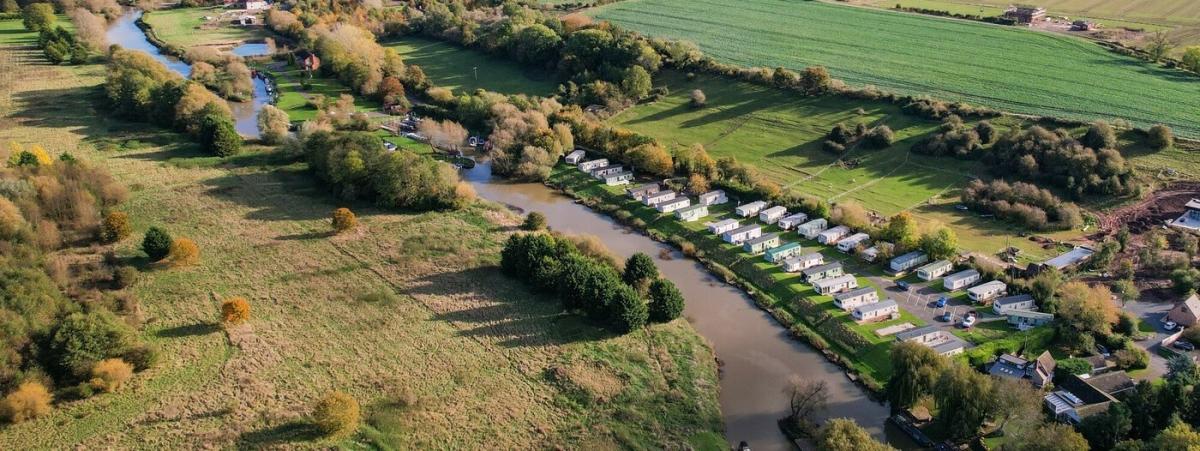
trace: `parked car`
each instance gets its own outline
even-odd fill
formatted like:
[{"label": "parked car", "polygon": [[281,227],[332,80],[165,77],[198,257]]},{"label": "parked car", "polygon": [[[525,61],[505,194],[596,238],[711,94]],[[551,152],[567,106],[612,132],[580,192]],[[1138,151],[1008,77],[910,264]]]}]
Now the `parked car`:
[{"label": "parked car", "polygon": [[397,150],[397,146],[393,143],[386,141],[384,143],[384,148],[388,151],[393,151]]},{"label": "parked car", "polygon": [[976,317],[972,315],[966,316],[963,320],[961,324],[962,328],[966,329],[967,328],[971,328],[976,322]]},{"label": "parked car", "polygon": [[1105,357],[1110,357],[1111,355],[1108,349],[1104,346],[1100,344],[1096,344],[1096,349],[1098,353]]},{"label": "parked car", "polygon": [[1166,321],[1164,324],[1164,329],[1167,331],[1174,331],[1178,326],[1177,322],[1171,321]]},{"label": "parked car", "polygon": [[938,308],[944,308],[947,304],[949,299],[945,296],[941,296],[936,302],[935,306]]},{"label": "parked car", "polygon": [[903,291],[908,291],[910,286],[908,282],[904,281],[898,281],[896,284],[897,287]]},{"label": "parked car", "polygon": [[961,204],[955,206],[955,209],[959,211],[966,211],[970,208],[968,206]]},{"label": "parked car", "polygon": [[952,322],[953,320],[953,316],[951,312],[947,311],[941,315],[941,321],[948,322]]},{"label": "parked car", "polygon": [[1191,351],[1195,350],[1195,346],[1191,343],[1183,340],[1178,340],[1171,345],[1176,348],[1187,351]]}]

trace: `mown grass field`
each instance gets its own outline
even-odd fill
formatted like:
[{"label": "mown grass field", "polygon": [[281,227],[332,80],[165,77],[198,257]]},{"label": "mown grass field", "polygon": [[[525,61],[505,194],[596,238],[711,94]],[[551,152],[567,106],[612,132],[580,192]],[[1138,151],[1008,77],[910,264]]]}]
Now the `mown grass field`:
[{"label": "mown grass field", "polygon": [[[64,449],[73,447],[126,449],[414,447],[521,448],[533,443],[565,448],[662,448],[685,442],[702,449],[723,449],[714,355],[684,320],[621,337],[609,336],[504,278],[496,268],[497,250],[520,219],[499,206],[482,204],[457,212],[407,213],[333,201],[298,162],[255,146],[242,156],[222,160],[202,154],[187,138],[143,124],[122,122],[97,109],[104,69],[99,65],[49,67],[34,48],[0,45],[0,142],[39,143],[55,154],[66,151],[105,167],[130,188],[130,200],[119,207],[133,218],[135,235],[115,247],[119,257],[138,260],[137,240],[150,225],[161,225],[200,244],[201,262],[194,267],[168,270],[147,267],[135,288],[144,318],[143,338],[161,350],[160,362],[117,393],[59,405],[48,417],[0,429],[0,449]],[[315,399],[331,388],[346,391],[363,403],[364,423],[360,433],[343,441],[320,438],[305,419]],[[252,320],[245,326],[223,329],[215,324],[219,297],[245,295],[252,305]],[[330,237],[328,219],[331,209],[348,205],[358,212],[362,228],[351,234]]]},{"label": "mown grass field", "polygon": [[[1188,0],[1142,0],[1138,1],[1120,0],[1043,0],[1035,3],[1039,6],[1045,7],[1051,15],[1065,15],[1073,18],[1077,16],[1098,19],[1105,19],[1163,25],[1200,25],[1200,3]],[[913,2],[926,2],[930,4],[941,4],[956,5],[960,8],[978,10],[982,8],[1003,10],[1013,3],[1002,0],[900,0],[899,3],[907,5]],[[882,7],[893,7],[898,1],[871,0]],[[941,6],[931,9],[948,9]]]},{"label": "mown grass field", "polygon": [[478,88],[505,94],[551,95],[558,85],[551,74],[523,68],[517,63],[505,58],[465,49],[444,42],[415,37],[407,37],[402,40],[383,44],[398,51],[407,64],[415,64],[421,67],[434,85],[449,88],[459,92],[472,92]]},{"label": "mown grass field", "polygon": [[1182,135],[1200,137],[1200,79],[1113,54],[1086,40],[1007,27],[809,1],[757,0],[726,2],[715,0],[628,0],[590,10],[589,14],[649,35],[682,39],[698,43],[706,53],[722,61],[738,65],[801,68],[818,64],[829,68],[833,76],[856,86],[873,85],[896,92],[962,101],[1022,113],[1083,119],[1124,118],[1140,126],[1166,122]]},{"label": "mown grass field", "polygon": [[[168,43],[188,48],[199,46],[219,45],[224,46],[235,45],[242,42],[261,40],[269,35],[263,27],[236,27],[228,24],[227,16],[221,14],[230,11],[222,7],[197,7],[195,8],[176,8],[148,11],[143,16],[143,20],[151,25],[158,37]],[[216,25],[204,25],[210,23],[205,17],[220,18],[215,21]]]}]

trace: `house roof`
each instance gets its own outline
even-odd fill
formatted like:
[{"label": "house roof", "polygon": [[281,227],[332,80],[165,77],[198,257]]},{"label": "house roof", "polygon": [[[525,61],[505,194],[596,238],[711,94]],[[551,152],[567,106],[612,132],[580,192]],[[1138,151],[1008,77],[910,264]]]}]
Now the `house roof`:
[{"label": "house roof", "polygon": [[828,278],[819,280],[813,283],[814,286],[818,287],[835,286],[851,282],[857,279],[852,275],[848,275],[837,276],[839,277]]},{"label": "house roof", "polygon": [[944,260],[939,260],[929,263],[918,268],[918,272],[924,270],[926,271],[935,269],[946,266],[952,266],[952,262],[942,259]]},{"label": "house roof", "polygon": [[1047,375],[1052,374],[1057,365],[1056,361],[1048,351],[1043,351],[1035,360],[1036,368],[1044,371]]},{"label": "house roof", "polygon": [[[858,307],[854,310],[864,313],[867,313],[882,310],[893,308],[898,308],[898,304],[893,299],[886,299],[886,300],[874,303],[866,304]],[[848,278],[853,276],[844,276]]]},{"label": "house roof", "polygon": [[945,341],[936,345],[932,346],[932,349],[939,354],[945,354],[951,351],[966,348],[970,346],[967,342],[951,334],[945,333]]},{"label": "house roof", "polygon": [[901,332],[895,335],[898,341],[906,341],[940,331],[937,327],[932,325],[913,329],[907,331]]},{"label": "house roof", "polygon": [[857,297],[870,293],[875,292],[875,288],[869,287],[862,287],[846,292],[835,295],[834,298],[839,301]]},{"label": "house roof", "polygon": [[821,265],[806,269],[801,273],[805,275],[810,275],[822,273],[832,269],[839,268],[843,265],[839,262],[835,262],[827,264]]},{"label": "house roof", "polygon": [[967,290],[969,292],[973,292],[977,293],[982,292],[986,292],[992,290],[1005,288],[1007,285],[1003,282],[994,280],[972,287]]},{"label": "house roof", "polygon": [[1061,270],[1068,267],[1075,265],[1091,257],[1096,252],[1088,247],[1078,246],[1072,250],[1046,261],[1044,264]]},{"label": "house roof", "polygon": [[944,278],[945,281],[954,282],[960,280],[979,276],[981,274],[976,270],[972,269],[968,269],[949,275]]},{"label": "house roof", "polygon": [[1134,388],[1135,383],[1131,377],[1123,371],[1114,371],[1100,375],[1091,377],[1085,380],[1091,386],[1110,395],[1115,395]]},{"label": "house roof", "polygon": [[1068,392],[1076,397],[1085,404],[1095,404],[1115,401],[1113,397],[1104,391],[1097,388],[1078,376],[1074,375],[1070,375],[1059,382],[1057,387]]},{"label": "house roof", "polygon": [[1008,296],[1000,298],[994,301],[994,304],[1003,306],[1004,305],[1017,304],[1032,301],[1033,299],[1031,295],[1025,294],[1020,295]]},{"label": "house roof", "polygon": [[1189,298],[1178,304],[1169,311],[1167,315],[1169,319],[1179,324],[1190,326],[1196,324],[1198,319],[1200,319],[1200,296],[1193,294]]},{"label": "house roof", "polygon": [[892,261],[894,263],[902,263],[917,259],[923,258],[925,255],[924,253],[917,251],[913,251],[894,258]]},{"label": "house roof", "polygon": [[779,239],[779,235],[775,233],[770,233],[747,241],[745,244],[750,245],[754,245],[763,243]]}]

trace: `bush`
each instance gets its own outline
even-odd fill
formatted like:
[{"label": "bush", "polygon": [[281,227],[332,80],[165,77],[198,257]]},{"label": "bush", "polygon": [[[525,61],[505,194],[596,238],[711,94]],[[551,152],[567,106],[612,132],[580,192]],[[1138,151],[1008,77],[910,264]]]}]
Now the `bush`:
[{"label": "bush", "polygon": [[158,352],[152,347],[145,345],[137,345],[132,348],[123,354],[121,358],[132,365],[135,371],[143,371],[150,368],[156,364],[158,360]]},{"label": "bush", "polygon": [[610,298],[607,303],[613,310],[611,317],[614,326],[619,333],[627,333],[642,327],[647,323],[649,313],[647,305],[632,287],[618,285],[609,292]]},{"label": "bush", "polygon": [[82,378],[90,373],[96,362],[103,359],[121,356],[134,347],[136,340],[133,331],[129,325],[106,310],[99,309],[88,313],[74,313],[65,317],[50,337],[48,349],[54,363],[60,371]]},{"label": "bush", "polygon": [[199,249],[195,242],[188,238],[178,238],[173,241],[169,249],[168,258],[171,266],[175,267],[190,266],[198,263],[200,255]]},{"label": "bush", "polygon": [[133,371],[133,366],[119,358],[110,358],[98,362],[93,368],[91,373],[92,377],[91,385],[95,388],[111,393],[117,390],[132,377]]},{"label": "bush", "polygon": [[657,322],[668,322],[679,317],[683,310],[685,301],[682,294],[672,282],[666,279],[660,279],[653,282],[649,288],[649,293],[650,301],[648,306],[649,320]]},{"label": "bush", "polygon": [[359,404],[350,395],[338,391],[334,391],[329,393],[316,404],[313,414],[313,419],[316,427],[326,435],[334,437],[345,437],[353,433],[358,427],[361,416]]},{"label": "bush", "polygon": [[48,414],[51,409],[51,403],[52,397],[48,390],[40,382],[24,382],[13,392],[7,395],[0,403],[0,414],[12,423],[18,423]]},{"label": "bush", "polygon": [[895,140],[895,135],[892,129],[886,125],[881,125],[873,128],[864,136],[864,143],[867,147],[875,149],[882,149],[891,146]]},{"label": "bush", "polygon": [[268,144],[277,144],[283,141],[287,134],[290,121],[288,114],[284,111],[272,105],[266,105],[259,113],[257,117],[257,125],[262,141]]},{"label": "bush", "polygon": [[126,238],[132,233],[132,229],[129,223],[129,219],[126,213],[118,211],[112,211],[107,214],[104,219],[101,226],[101,240],[107,243],[114,243],[122,240]]},{"label": "bush", "polygon": [[332,215],[331,224],[335,233],[340,233],[356,228],[358,223],[356,216],[350,209],[342,207],[335,210]]},{"label": "bush", "polygon": [[1154,149],[1159,150],[1168,148],[1174,146],[1174,139],[1172,129],[1165,125],[1160,124],[1152,127],[1149,130],[1148,144]]},{"label": "bush", "polygon": [[625,268],[622,278],[625,283],[635,288],[641,289],[647,284],[659,277],[658,269],[649,255],[639,252],[633,255],[626,261]]},{"label": "bush", "polygon": [[700,89],[696,89],[691,92],[690,97],[690,106],[693,108],[704,108],[707,104],[707,98],[704,92]]},{"label": "bush", "polygon": [[535,211],[528,214],[521,226],[522,230],[531,231],[537,231],[545,229],[547,226],[547,219],[544,214]]},{"label": "bush", "polygon": [[121,289],[130,287],[137,282],[139,275],[139,271],[135,268],[131,266],[121,266],[114,270],[113,275],[113,281],[117,287]]},{"label": "bush", "polygon": [[159,261],[166,257],[170,251],[173,240],[167,231],[158,227],[151,227],[145,234],[142,244],[142,249],[152,261]]},{"label": "bush", "polygon": [[1114,354],[1117,366],[1123,370],[1138,369],[1146,368],[1150,362],[1150,357],[1147,351],[1137,346],[1130,346],[1125,349],[1118,350]]},{"label": "bush", "polygon": [[1063,377],[1071,375],[1088,374],[1092,369],[1092,365],[1086,360],[1078,358],[1069,358],[1058,361],[1055,371],[1055,377]]},{"label": "bush", "polygon": [[53,28],[57,18],[55,15],[53,6],[49,3],[30,3],[25,6],[22,12],[23,26],[28,30],[34,32],[39,32]]},{"label": "bush", "polygon": [[223,157],[235,155],[241,151],[242,139],[231,119],[222,115],[210,114],[204,117],[201,123],[201,141],[206,148],[215,155]]},{"label": "bush", "polygon": [[239,324],[249,320],[251,315],[249,301],[242,297],[233,297],[224,301],[221,306],[221,313],[222,321],[228,324]]}]

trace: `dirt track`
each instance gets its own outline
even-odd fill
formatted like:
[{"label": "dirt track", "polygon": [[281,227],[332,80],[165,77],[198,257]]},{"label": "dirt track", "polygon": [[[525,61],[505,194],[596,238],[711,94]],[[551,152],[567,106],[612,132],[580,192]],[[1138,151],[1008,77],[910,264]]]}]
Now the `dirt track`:
[{"label": "dirt track", "polygon": [[1177,182],[1153,193],[1137,203],[1123,207],[1108,213],[1099,214],[1100,227],[1097,235],[1102,236],[1116,232],[1122,225],[1128,225],[1131,232],[1135,234],[1143,233],[1155,225],[1161,224],[1166,220],[1176,218],[1184,212],[1186,203],[1193,198],[1200,198],[1200,182]]}]

